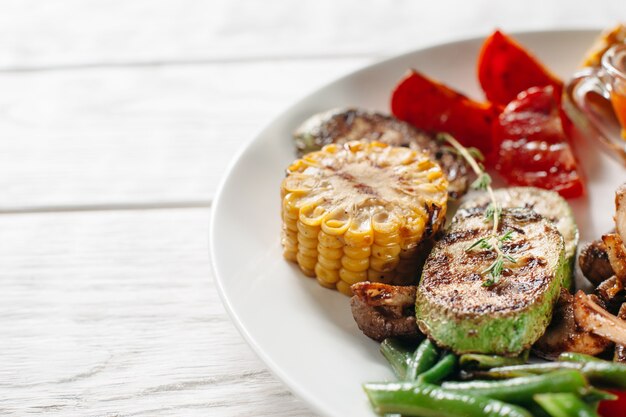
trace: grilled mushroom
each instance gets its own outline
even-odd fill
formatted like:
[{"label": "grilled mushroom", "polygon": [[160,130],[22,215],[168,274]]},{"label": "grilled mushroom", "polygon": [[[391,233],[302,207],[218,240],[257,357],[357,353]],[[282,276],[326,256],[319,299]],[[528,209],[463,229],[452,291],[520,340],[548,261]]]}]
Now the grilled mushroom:
[{"label": "grilled mushroom", "polygon": [[578,260],[581,271],[586,278],[594,285],[599,285],[606,280],[613,276],[614,272],[609,261],[606,246],[602,240],[595,240],[582,248]]},{"label": "grilled mushroom", "polygon": [[608,311],[612,313],[617,313],[623,303],[626,302],[626,291],[616,277],[612,276],[597,286],[595,293],[604,303]]},{"label": "grilled mushroom", "polygon": [[[626,363],[626,344],[617,344],[615,348],[614,361],[624,363]],[[620,309],[617,317],[622,320],[626,320],[626,303],[623,303]]]},{"label": "grilled mushroom", "polygon": [[536,354],[547,359],[554,359],[564,352],[572,352],[583,353],[595,356],[605,351],[612,343],[603,337],[596,335],[577,326],[574,317],[574,296],[564,289],[562,289],[559,299],[555,307],[552,320],[543,336],[534,344],[533,349]]},{"label": "grilled mushroom", "polygon": [[590,296],[580,291],[575,294],[574,309],[574,317],[577,325],[584,330],[605,338],[617,344],[626,345],[626,321],[610,314],[604,309]]},{"label": "grilled mushroom", "polygon": [[616,191],[615,202],[616,211],[615,216],[616,231],[619,234],[623,241],[626,241],[626,183],[620,186]]},{"label": "grilled mushroom", "polygon": [[358,326],[366,336],[378,341],[391,337],[416,338],[421,336],[416,324],[414,305],[416,286],[396,286],[372,282],[361,282],[350,286],[354,295],[351,300],[352,313]]}]

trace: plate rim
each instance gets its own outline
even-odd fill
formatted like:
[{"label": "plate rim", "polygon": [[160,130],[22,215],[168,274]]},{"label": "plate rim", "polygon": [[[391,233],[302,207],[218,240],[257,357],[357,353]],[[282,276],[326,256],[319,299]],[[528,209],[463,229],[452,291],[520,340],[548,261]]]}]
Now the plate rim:
[{"label": "plate rim", "polygon": [[[489,34],[481,34],[472,36],[459,36],[446,41],[429,44],[375,60],[309,90],[296,100],[289,103],[258,130],[240,146],[231,159],[221,177],[211,202],[208,229],[208,244],[209,260],[215,283],[220,299],[231,321],[248,345],[269,371],[283,383],[288,390],[304,401],[311,410],[323,416],[334,417],[338,416],[333,410],[318,404],[301,384],[296,382],[286,374],[262,348],[251,334],[240,318],[225,290],[222,278],[218,270],[217,257],[215,250],[217,238],[214,226],[217,220],[218,209],[222,204],[222,196],[227,183],[235,168],[240,162],[246,152],[255,141],[269,130],[276,120],[280,119],[294,107],[298,106],[312,95],[323,89],[364,72],[386,65],[395,60],[401,60],[412,54],[423,52],[465,42],[475,42],[483,39]],[[513,37],[533,35],[535,36],[561,34],[587,32],[590,36],[594,33],[598,34],[605,29],[594,26],[565,26],[543,29],[517,30],[505,33]],[[488,33],[501,29],[496,27]]]}]

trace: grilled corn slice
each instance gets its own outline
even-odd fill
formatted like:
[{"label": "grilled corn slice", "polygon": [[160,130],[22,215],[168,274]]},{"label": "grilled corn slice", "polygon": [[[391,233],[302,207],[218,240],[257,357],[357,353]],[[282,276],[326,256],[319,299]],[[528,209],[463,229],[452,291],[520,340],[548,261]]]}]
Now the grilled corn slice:
[{"label": "grilled corn slice", "polygon": [[330,144],[295,161],[287,170],[287,175],[281,186],[282,210],[282,243],[285,258],[296,263],[306,275],[317,278],[320,285],[351,295],[350,285],[365,280],[395,284],[413,284],[418,280],[419,244],[438,231],[445,219],[447,196],[447,182],[439,166],[424,153],[406,148],[389,146],[379,142],[362,142],[354,141],[342,145]]}]

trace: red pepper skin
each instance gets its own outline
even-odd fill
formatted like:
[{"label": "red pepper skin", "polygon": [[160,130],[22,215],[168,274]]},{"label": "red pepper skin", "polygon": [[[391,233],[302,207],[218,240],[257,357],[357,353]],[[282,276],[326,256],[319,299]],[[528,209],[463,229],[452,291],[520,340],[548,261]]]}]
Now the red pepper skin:
[{"label": "red pepper skin", "polygon": [[504,106],[516,98],[519,93],[532,87],[552,86],[560,100],[563,82],[540,63],[538,59],[512,38],[499,31],[495,31],[484,42],[478,58],[478,77],[482,88],[488,100],[495,104]]},{"label": "red pepper skin", "polygon": [[613,401],[601,401],[599,408],[599,412],[600,416],[605,417],[626,417],[626,391],[608,390],[619,397]]},{"label": "red pepper skin", "polygon": [[561,116],[561,111],[552,87],[533,87],[523,92],[505,108],[493,125],[493,135],[495,152],[496,168],[510,185],[533,186],[556,191],[566,198],[578,197],[584,194],[584,183],[577,160],[575,156]]},{"label": "red pepper skin", "polygon": [[491,126],[498,113],[498,108],[488,103],[483,103],[475,101],[441,83],[430,78],[412,69],[397,85],[392,94],[391,101],[391,109],[394,116],[409,123],[418,128],[430,132],[446,132],[452,135],[462,144],[467,147],[476,147],[485,155],[492,153],[492,130]]}]

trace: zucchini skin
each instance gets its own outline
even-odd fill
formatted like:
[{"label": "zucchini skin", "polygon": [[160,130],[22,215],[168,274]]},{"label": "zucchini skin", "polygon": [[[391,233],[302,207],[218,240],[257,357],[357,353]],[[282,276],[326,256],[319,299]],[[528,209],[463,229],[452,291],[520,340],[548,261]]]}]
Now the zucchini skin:
[{"label": "zucchini skin", "polygon": [[[564,198],[556,192],[535,187],[508,187],[498,189],[494,191],[496,198],[504,208],[524,207],[532,209],[555,225],[564,238],[566,264],[564,274],[564,287],[573,290],[573,276],[576,259],[577,248],[579,241],[579,233],[571,207]],[[459,210],[467,210],[478,207],[485,208],[490,204],[490,197],[485,193],[474,193],[464,198]]]},{"label": "zucchini skin", "polygon": [[527,349],[543,334],[551,319],[555,302],[559,296],[567,266],[565,261],[563,238],[554,225],[530,209],[503,209],[502,228],[518,230],[520,242],[512,242],[521,250],[509,253],[518,258],[519,266],[513,266],[514,271],[498,286],[491,288],[483,287],[480,273],[493,259],[493,252],[466,253],[465,249],[474,241],[489,234],[491,225],[484,222],[484,214],[481,210],[465,211],[455,217],[445,236],[438,241],[426,262],[416,296],[416,316],[418,327],[439,346],[453,351],[458,354],[475,353],[515,356]]}]

